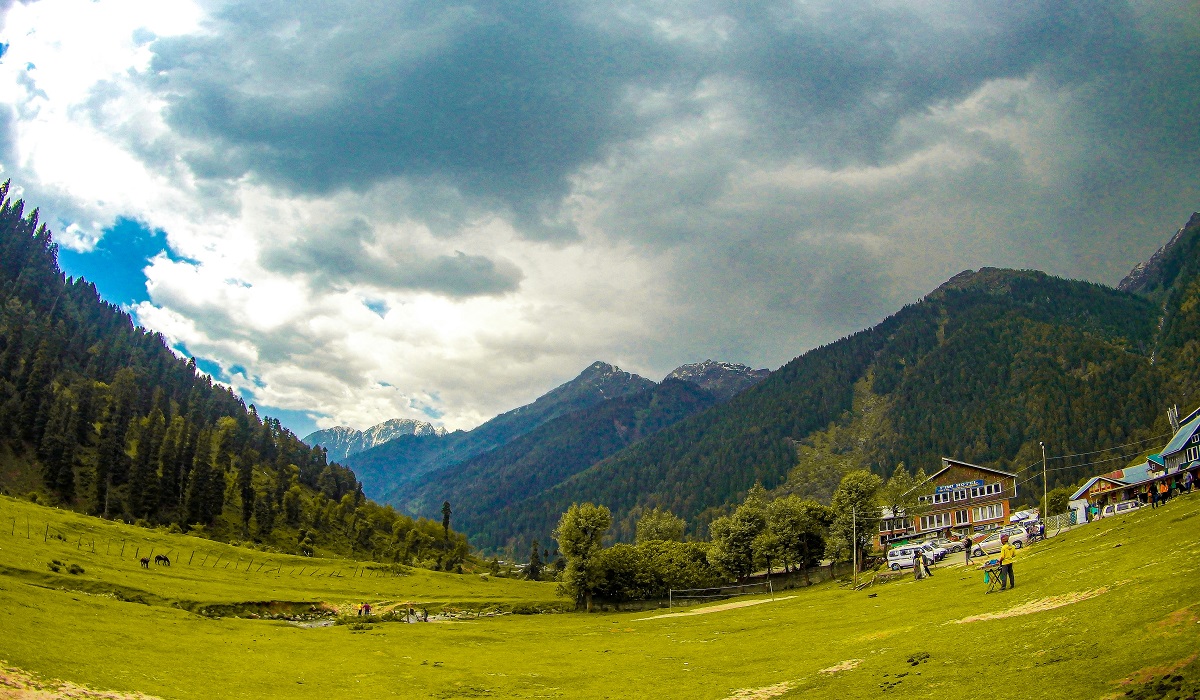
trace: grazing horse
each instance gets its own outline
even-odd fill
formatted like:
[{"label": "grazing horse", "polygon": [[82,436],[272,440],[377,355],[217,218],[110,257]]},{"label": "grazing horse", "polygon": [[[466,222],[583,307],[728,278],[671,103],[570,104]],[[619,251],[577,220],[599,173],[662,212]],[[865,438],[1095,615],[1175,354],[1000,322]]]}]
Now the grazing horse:
[{"label": "grazing horse", "polygon": [[171,564],[169,558],[165,555],[160,554],[155,556],[154,561],[155,564],[158,565],[170,566]]},{"label": "grazing horse", "polygon": [[144,557],[140,559],[140,563],[142,568],[149,568],[150,562],[150,557]]}]

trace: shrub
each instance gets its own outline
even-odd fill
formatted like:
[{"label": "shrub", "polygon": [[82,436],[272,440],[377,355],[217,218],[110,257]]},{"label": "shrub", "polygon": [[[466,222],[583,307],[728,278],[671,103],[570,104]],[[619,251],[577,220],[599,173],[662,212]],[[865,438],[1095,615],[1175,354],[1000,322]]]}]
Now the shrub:
[{"label": "shrub", "polygon": [[47,568],[51,571],[56,573],[60,571],[61,563],[57,561],[53,561],[47,564]]},{"label": "shrub", "polygon": [[84,573],[85,571],[80,565],[76,564],[72,564],[67,568],[67,572],[74,575],[78,575]]}]

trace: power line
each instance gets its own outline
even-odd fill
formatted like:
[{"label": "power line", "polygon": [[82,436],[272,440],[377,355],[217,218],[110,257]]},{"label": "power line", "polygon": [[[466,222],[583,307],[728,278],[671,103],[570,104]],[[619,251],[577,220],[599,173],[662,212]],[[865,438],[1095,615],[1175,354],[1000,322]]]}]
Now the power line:
[{"label": "power line", "polygon": [[[1161,439],[1165,437],[1173,435],[1173,433],[1166,433],[1161,435],[1151,437],[1125,444],[1088,452],[1056,456],[1050,456],[1045,459],[1049,460],[1058,460],[1097,454],[1101,454],[1126,447]],[[1120,458],[1114,458],[1098,461],[1048,469],[1045,471],[1054,471],[1063,469],[1087,466],[1105,462]],[[1038,460],[1014,472],[1019,475],[1029,470],[1042,464],[1041,460]]]},{"label": "power line", "polygon": [[[1125,460],[1137,456],[1141,452],[1136,452],[1091,462],[1073,465],[1068,465],[1047,469],[1047,471],[1056,471],[1079,468],[1089,466],[1120,460]],[[1018,483],[1018,485],[1024,484],[1036,478],[1037,474]]]},{"label": "power line", "polygon": [[1108,448],[1087,452],[1067,455],[1047,457],[1049,459],[1062,459],[1098,454],[1151,441],[1157,440],[1174,434],[1170,432],[1162,435],[1147,438],[1122,445],[1113,446]]}]

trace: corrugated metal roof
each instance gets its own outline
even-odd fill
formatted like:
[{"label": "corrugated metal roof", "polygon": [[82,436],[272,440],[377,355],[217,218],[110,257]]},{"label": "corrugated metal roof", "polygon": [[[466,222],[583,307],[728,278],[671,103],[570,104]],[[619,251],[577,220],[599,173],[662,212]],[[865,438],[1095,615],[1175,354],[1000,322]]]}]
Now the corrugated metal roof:
[{"label": "corrugated metal roof", "polygon": [[1166,457],[1181,451],[1200,426],[1200,417],[1198,417],[1184,424],[1162,451],[1162,456]]}]

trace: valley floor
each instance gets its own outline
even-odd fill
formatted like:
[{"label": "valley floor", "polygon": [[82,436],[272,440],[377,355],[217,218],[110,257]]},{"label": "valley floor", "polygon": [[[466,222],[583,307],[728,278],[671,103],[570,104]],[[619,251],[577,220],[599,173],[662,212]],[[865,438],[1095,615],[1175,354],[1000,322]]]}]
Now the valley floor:
[{"label": "valley floor", "polygon": [[[384,604],[453,601],[482,609],[553,603],[552,585],[416,572],[403,576],[348,574],[346,563],[322,562],[317,574],[298,577],[280,556],[281,573],[268,578],[228,547],[245,570],[175,565],[143,571],[133,559],[91,553],[84,537],[52,540],[18,531],[26,514],[35,522],[49,512],[67,527],[91,527],[85,519],[4,499],[0,508],[0,578],[0,658],[8,676],[22,672],[93,688],[171,698],[561,697],[565,698],[984,697],[1054,698],[1185,697],[1200,687],[1200,503],[1200,492],[1174,500],[1168,506],[1094,523],[1024,549],[1016,564],[1017,589],[988,595],[980,571],[959,566],[937,568],[930,579],[915,581],[909,577],[856,592],[833,582],[765,602],[696,615],[666,617],[644,613],[508,615],[424,624],[385,623],[304,627],[282,620],[207,617],[191,611],[201,602],[316,601],[347,607],[362,599]],[[51,560],[82,565],[84,573],[72,576],[46,570]],[[163,547],[205,546],[215,555],[223,544],[162,539]]]}]

